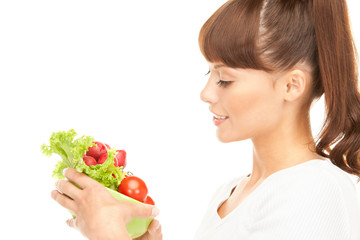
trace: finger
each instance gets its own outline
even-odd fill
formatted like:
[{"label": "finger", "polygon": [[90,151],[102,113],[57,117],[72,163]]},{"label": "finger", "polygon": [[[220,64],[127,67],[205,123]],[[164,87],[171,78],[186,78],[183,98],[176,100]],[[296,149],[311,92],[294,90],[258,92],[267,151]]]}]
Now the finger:
[{"label": "finger", "polygon": [[51,193],[51,197],[62,206],[65,208],[70,210],[74,212],[75,214],[77,211],[77,207],[74,201],[68,197],[60,193],[56,190],[53,190]]},{"label": "finger", "polygon": [[77,199],[81,193],[81,190],[72,183],[68,182],[70,181],[62,180],[57,180],[55,183],[56,189],[61,193],[66,195],[70,198],[73,199]]},{"label": "finger", "polygon": [[76,228],[77,228],[77,218],[71,218],[73,219],[68,219],[66,222],[66,223],[69,227]]},{"label": "finger", "polygon": [[154,219],[150,224],[148,228],[148,231],[143,235],[135,239],[138,240],[162,240],[162,237],[161,226],[158,220]]},{"label": "finger", "polygon": [[148,231],[149,235],[149,239],[152,240],[161,240],[162,238],[162,234],[160,222],[158,220],[154,219],[149,226]]},{"label": "finger", "polygon": [[128,213],[131,218],[153,218],[157,216],[160,212],[158,208],[152,205],[146,204],[133,203],[131,202],[122,201],[123,204],[127,205],[125,209],[130,212]]},{"label": "finger", "polygon": [[66,178],[70,181],[76,184],[81,188],[83,189],[87,187],[88,186],[95,184],[100,184],[95,180],[82,173],[79,172],[72,168],[66,168],[63,173]]}]

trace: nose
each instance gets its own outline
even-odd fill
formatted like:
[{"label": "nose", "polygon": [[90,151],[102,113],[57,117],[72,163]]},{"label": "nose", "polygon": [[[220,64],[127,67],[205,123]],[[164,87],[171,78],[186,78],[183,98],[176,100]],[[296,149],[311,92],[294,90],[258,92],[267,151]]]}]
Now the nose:
[{"label": "nose", "polygon": [[200,96],[201,100],[205,102],[206,103],[212,104],[216,102],[218,99],[218,97],[216,91],[209,78],[209,80],[203,90],[201,91]]}]

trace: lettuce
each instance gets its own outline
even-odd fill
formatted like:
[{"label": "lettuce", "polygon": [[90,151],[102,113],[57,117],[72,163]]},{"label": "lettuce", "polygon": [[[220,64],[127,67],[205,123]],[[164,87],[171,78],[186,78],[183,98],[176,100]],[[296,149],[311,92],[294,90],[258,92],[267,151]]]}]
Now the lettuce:
[{"label": "lettuce", "polygon": [[60,156],[63,160],[59,160],[54,169],[52,177],[58,179],[64,179],[63,173],[62,173],[65,168],[73,168],[87,175],[107,187],[116,191],[125,175],[126,174],[122,171],[123,167],[116,167],[114,164],[114,159],[116,155],[116,149],[112,148],[108,150],[108,159],[102,164],[87,166],[83,160],[83,155],[85,154],[89,147],[95,146],[93,137],[87,136],[83,136],[76,139],[75,138],[77,134],[73,128],[68,131],[53,132],[49,140],[49,145],[44,144],[40,147],[44,155],[51,157],[54,153]]}]

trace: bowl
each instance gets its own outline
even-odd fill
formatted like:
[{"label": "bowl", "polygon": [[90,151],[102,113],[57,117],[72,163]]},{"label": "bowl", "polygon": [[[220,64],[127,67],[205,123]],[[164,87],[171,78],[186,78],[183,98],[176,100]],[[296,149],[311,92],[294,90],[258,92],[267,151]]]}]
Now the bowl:
[{"label": "bowl", "polygon": [[[148,227],[152,221],[154,219],[148,218],[133,218],[128,224],[126,228],[131,238],[135,238],[140,236],[147,232]],[[109,188],[106,188],[111,194],[113,196],[117,199],[135,203],[142,204],[141,202],[131,198],[125,195],[113,190]],[[71,213],[75,218],[76,216],[72,211]]]}]

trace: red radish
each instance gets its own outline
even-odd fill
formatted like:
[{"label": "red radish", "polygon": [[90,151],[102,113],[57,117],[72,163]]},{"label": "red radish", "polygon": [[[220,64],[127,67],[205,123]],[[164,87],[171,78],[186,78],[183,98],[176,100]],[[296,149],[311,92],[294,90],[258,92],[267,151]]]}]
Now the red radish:
[{"label": "red radish", "polygon": [[107,144],[106,143],[104,144],[107,149],[108,149],[112,148]]},{"label": "red radish", "polygon": [[117,167],[121,167],[122,165],[124,169],[126,166],[126,154],[125,150],[116,150],[117,154],[114,159],[114,165]]},{"label": "red radish", "polygon": [[102,154],[98,160],[97,162],[98,164],[102,164],[107,160],[108,156],[108,154],[106,153],[104,154]]},{"label": "red radish", "polygon": [[152,198],[148,195],[147,194],[146,200],[145,198],[144,203],[148,204],[155,205],[155,203]]},{"label": "red radish", "polygon": [[97,164],[96,159],[90,156],[85,156],[84,155],[83,160],[87,166],[94,165],[96,165]]},{"label": "red radish", "polygon": [[95,142],[97,141],[93,142],[97,145],[94,146],[89,148],[87,152],[86,153],[87,156],[90,156],[96,159],[97,160],[98,160],[100,156],[107,152],[106,146],[100,142]]}]

